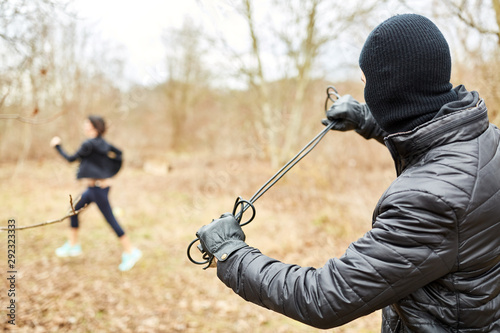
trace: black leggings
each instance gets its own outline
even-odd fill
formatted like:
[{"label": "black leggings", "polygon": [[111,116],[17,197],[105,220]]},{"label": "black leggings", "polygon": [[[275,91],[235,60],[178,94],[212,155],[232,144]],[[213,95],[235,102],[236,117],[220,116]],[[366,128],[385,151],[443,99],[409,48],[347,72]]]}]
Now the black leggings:
[{"label": "black leggings", "polygon": [[[79,200],[74,208],[77,210],[81,208],[86,204],[91,204],[89,203],[95,202],[105,218],[109,224],[113,229],[118,237],[122,237],[125,233],[119,224],[114,216],[108,199],[108,195],[110,187],[103,188],[97,187],[88,187],[86,191],[82,195],[80,200]],[[79,228],[78,214],[73,216],[71,216],[71,228]]]}]

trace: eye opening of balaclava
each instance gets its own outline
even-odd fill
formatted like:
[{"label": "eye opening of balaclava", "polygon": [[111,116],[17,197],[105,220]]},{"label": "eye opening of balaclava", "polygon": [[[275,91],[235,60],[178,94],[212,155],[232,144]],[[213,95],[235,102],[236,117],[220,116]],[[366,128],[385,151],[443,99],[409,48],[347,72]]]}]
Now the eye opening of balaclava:
[{"label": "eye opening of balaclava", "polygon": [[437,26],[425,17],[415,14],[402,14],[390,18],[379,25],[369,35],[360,54],[359,65],[366,78],[365,92],[365,100],[379,126],[390,134],[400,132],[408,131],[432,119],[443,105],[457,99],[450,82],[451,70],[451,57],[448,44]]}]

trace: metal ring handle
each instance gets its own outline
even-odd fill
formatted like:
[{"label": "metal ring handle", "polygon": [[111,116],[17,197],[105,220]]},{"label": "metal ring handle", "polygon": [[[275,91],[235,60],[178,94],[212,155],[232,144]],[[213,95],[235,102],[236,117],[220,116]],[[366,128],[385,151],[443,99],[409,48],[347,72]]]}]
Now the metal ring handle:
[{"label": "metal ring handle", "polygon": [[[197,265],[202,265],[206,264],[210,262],[210,260],[209,258],[204,261],[198,261],[192,258],[191,254],[190,253],[192,246],[198,241],[201,239],[197,238],[190,242],[190,243],[187,249],[187,255],[189,260],[193,263]],[[203,255],[203,259],[205,259],[205,258]]]},{"label": "metal ring handle", "polygon": [[[334,103],[340,98],[340,94],[339,94],[337,89],[333,86],[328,86],[326,90],[327,97],[325,101],[325,112],[328,111],[328,101],[330,101]],[[334,98],[335,96],[335,100]]]},{"label": "metal ring handle", "polygon": [[[235,202],[232,213],[235,217],[241,227],[246,225],[250,223],[254,218],[256,214],[256,210],[254,206],[250,201],[242,199],[241,197],[238,197]],[[243,214],[248,208],[252,208],[252,216],[245,222],[241,223],[241,221]],[[240,211],[236,214],[238,207],[240,207]]]}]

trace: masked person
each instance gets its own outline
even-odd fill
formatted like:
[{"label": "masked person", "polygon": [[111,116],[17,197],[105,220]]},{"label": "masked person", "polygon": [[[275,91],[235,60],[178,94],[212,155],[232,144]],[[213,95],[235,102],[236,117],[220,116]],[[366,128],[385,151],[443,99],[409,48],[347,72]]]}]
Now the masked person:
[{"label": "masked person", "polygon": [[197,234],[205,250],[217,258],[217,276],[229,287],[246,300],[318,328],[337,327],[382,308],[382,332],[500,332],[500,130],[489,122],[486,105],[476,91],[468,91],[462,84],[454,88],[450,85],[451,59],[448,44],[438,28],[428,18],[413,14],[396,15],[377,26],[369,35],[360,54],[359,63],[365,78],[365,104],[358,103],[350,96],[341,97],[327,113],[324,125],[336,120],[335,130],[354,130],[367,139],[372,138],[385,143],[395,162],[397,177],[381,197],[374,210],[371,230],[350,245],[342,257],[329,259],[323,267],[315,268],[287,264],[268,257],[245,243],[245,235],[231,214],[227,214],[200,229]]},{"label": "masked person", "polygon": [[[122,261],[119,265],[119,270],[124,271],[130,270],[141,257],[142,253],[139,249],[133,248],[127,235],[114,216],[108,197],[112,177],[120,170],[122,162],[122,152],[118,149],[104,140],[103,136],[106,130],[104,118],[92,114],[83,122],[83,130],[88,139],[81,146],[75,154],[69,155],[64,151],[61,145],[61,140],[58,136],[51,139],[51,146],[56,148],[60,155],[70,162],[80,161],[76,178],[85,180],[88,186],[75,206],[75,211],[94,201],[120,241],[123,248]],[[56,249],[56,255],[60,257],[70,257],[77,256],[82,253],[81,246],[78,241],[79,231],[79,219],[77,214],[71,217],[69,239],[64,245]]]}]

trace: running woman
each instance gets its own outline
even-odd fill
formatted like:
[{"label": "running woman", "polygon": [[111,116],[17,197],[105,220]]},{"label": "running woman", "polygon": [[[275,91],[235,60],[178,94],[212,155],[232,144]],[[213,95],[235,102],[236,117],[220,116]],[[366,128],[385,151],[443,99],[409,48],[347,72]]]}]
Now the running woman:
[{"label": "running woman", "polygon": [[[118,149],[104,140],[103,136],[106,130],[106,125],[103,118],[92,114],[83,122],[83,131],[87,138],[75,154],[69,156],[62,148],[60,138],[56,136],[51,140],[50,145],[55,148],[68,162],[81,161],[77,173],[77,179],[85,180],[88,187],[83,193],[74,208],[77,210],[94,201],[121,242],[123,248],[122,261],[119,266],[120,271],[130,270],[141,257],[142,253],[139,249],[132,247],[129,239],[115,217],[109,202],[108,196],[110,188],[110,180],[120,169],[122,162],[122,152]],[[78,215],[71,216],[69,239],[64,245],[56,249],[56,255],[60,257],[77,256],[82,253],[81,246],[78,241],[79,229],[79,222]]]}]

